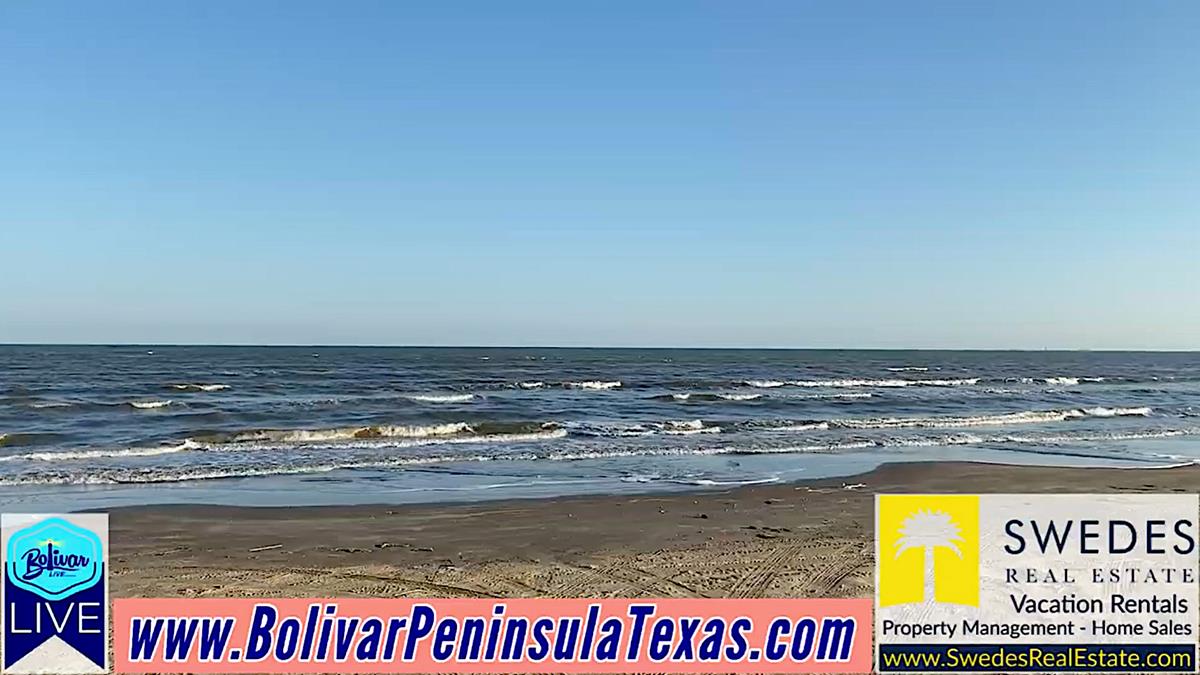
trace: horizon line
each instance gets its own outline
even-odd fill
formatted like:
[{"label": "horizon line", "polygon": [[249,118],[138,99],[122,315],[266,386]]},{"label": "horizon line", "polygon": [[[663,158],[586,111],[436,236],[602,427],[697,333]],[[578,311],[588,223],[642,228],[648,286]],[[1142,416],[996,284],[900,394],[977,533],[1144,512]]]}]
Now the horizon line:
[{"label": "horizon line", "polygon": [[492,349],[617,350],[776,351],[871,351],[894,352],[918,351],[971,352],[1100,352],[1123,353],[1198,353],[1200,348],[1113,348],[1057,347],[1030,348],[1010,347],[807,347],[785,346],[714,346],[656,345],[641,346],[619,345],[551,345],[541,344],[519,345],[486,345],[342,343],[314,344],[298,343],[204,343],[100,342],[0,342],[0,347],[150,347],[165,348],[188,347],[233,348],[312,348],[343,349],[350,348],[373,349]]}]

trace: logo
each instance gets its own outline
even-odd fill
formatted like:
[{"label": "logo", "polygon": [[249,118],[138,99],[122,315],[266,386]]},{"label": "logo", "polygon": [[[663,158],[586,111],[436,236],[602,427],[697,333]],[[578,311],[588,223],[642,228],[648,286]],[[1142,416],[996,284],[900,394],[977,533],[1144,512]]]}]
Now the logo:
[{"label": "logo", "polygon": [[3,645],[1,666],[4,673],[102,673],[107,671],[108,598],[106,549],[108,537],[108,520],[105,514],[28,515],[23,514],[3,514],[0,518],[3,564]]},{"label": "logo", "polygon": [[85,589],[99,582],[101,577],[102,543],[94,533],[59,518],[52,518],[17,532],[8,540],[7,559],[11,569],[10,578],[13,583],[49,600],[59,599],[70,593]]},{"label": "logo", "polygon": [[878,499],[877,530],[879,606],[934,603],[979,606],[979,498],[972,495],[882,495]]}]

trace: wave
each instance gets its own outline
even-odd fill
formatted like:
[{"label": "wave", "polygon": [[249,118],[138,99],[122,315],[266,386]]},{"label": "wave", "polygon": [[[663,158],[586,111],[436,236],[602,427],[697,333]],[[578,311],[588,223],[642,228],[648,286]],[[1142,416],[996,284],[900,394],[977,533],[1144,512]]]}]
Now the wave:
[{"label": "wave", "polygon": [[0,457],[0,461],[27,460],[46,461],[51,462],[65,460],[98,459],[129,457],[143,457],[170,454],[202,448],[198,443],[190,440],[174,445],[154,447],[139,447],[66,451],[57,451],[39,452],[5,456]]},{"label": "wave", "polygon": [[930,428],[949,428],[1022,424],[1052,423],[1089,417],[1149,416],[1153,409],[1146,407],[1136,408],[1099,408],[1043,411],[1026,411],[993,415],[953,417],[923,417],[905,418],[899,417],[838,420],[833,423],[840,428],[859,429]]},{"label": "wave", "polygon": [[787,382],[776,380],[748,380],[744,382],[744,384],[751,387],[760,388],[776,388],[785,386]]},{"label": "wave", "polygon": [[541,458],[552,461],[563,461],[652,456],[708,456],[731,455],[788,454],[832,454],[878,447],[878,443],[867,441],[798,446],[734,446],[665,448],[660,447],[611,449],[588,451],[562,451],[552,453]]},{"label": "wave", "polygon": [[71,407],[75,404],[74,403],[63,401],[38,401],[27,404],[29,408],[38,409],[51,409]]},{"label": "wave", "polygon": [[914,366],[903,366],[899,367],[889,367],[885,369],[892,372],[926,372],[930,369],[928,367]]},{"label": "wave", "polygon": [[[291,450],[314,441],[302,434],[291,436],[284,435],[252,440],[248,437],[224,441],[197,439],[188,439],[179,444],[150,447],[100,448],[69,451],[42,452],[17,455],[0,456],[0,461],[29,460],[53,462],[65,460],[101,459],[156,456],[191,451],[203,452]],[[429,446],[475,444],[506,444],[526,442],[537,442],[564,438],[567,434],[565,429],[545,428],[535,431],[453,436],[378,436],[342,439],[337,447],[344,449],[399,449]],[[368,465],[375,460],[363,460],[368,463],[347,462],[330,465],[334,468],[349,468]],[[468,456],[447,456],[440,461],[482,461]],[[406,458],[402,463],[437,462],[438,458]],[[535,459],[532,455],[511,455],[510,459]],[[159,482],[154,480],[141,481],[135,479],[121,482]],[[383,460],[382,466],[388,465],[390,460]],[[255,475],[273,475],[269,472]]]},{"label": "wave", "polygon": [[1148,416],[1152,414],[1152,408],[1144,406],[1140,407],[1119,407],[1115,408],[1103,407],[1096,407],[1084,409],[1083,412],[1090,416],[1099,417],[1134,416]]},{"label": "wave", "polygon": [[421,394],[405,395],[404,398],[417,402],[440,403],[455,403],[468,402],[475,399],[475,395],[470,393],[458,393],[448,394]]},{"label": "wave", "polygon": [[826,393],[804,394],[792,394],[786,395],[786,398],[811,400],[816,399],[843,399],[847,400],[852,399],[871,399],[875,394],[863,392],[855,392],[853,393]]},{"label": "wave", "polygon": [[567,422],[561,426],[575,434],[583,436],[608,437],[637,437],[663,434],[677,436],[701,434],[714,434],[722,432],[721,426],[708,425],[701,419],[685,421],[673,421],[624,424],[581,422]]},{"label": "wave", "polygon": [[170,388],[182,391],[205,392],[211,392],[229,389],[231,385],[218,383],[212,384],[183,383],[183,384],[171,384]]},{"label": "wave", "polygon": [[757,400],[763,397],[761,394],[748,394],[728,393],[726,394],[717,394],[718,398],[731,401],[746,401]]},{"label": "wave", "polygon": [[545,383],[541,381],[522,381],[517,384],[518,388],[527,390],[540,389],[544,387]]},{"label": "wave", "polygon": [[741,393],[687,393],[678,393],[664,394],[647,397],[652,400],[683,402],[699,401],[708,402],[718,402],[722,401],[733,402],[742,402],[760,400],[763,394]]},{"label": "wave", "polygon": [[1049,377],[1044,379],[1044,383],[1052,385],[1077,385],[1080,383],[1080,379],[1076,377]]},{"label": "wave", "polygon": [[706,426],[702,420],[697,419],[689,421],[669,421],[663,424],[659,427],[665,434],[672,435],[687,435],[705,433],[720,433],[721,428],[717,426]]},{"label": "wave", "polygon": [[280,430],[266,429],[214,434],[194,438],[199,442],[222,443],[314,443],[336,441],[388,438],[425,438],[474,433],[475,429],[470,424],[463,422],[456,422],[425,426],[381,425],[319,429],[302,429]]},{"label": "wave", "polygon": [[752,387],[767,388],[776,388],[786,386],[806,388],[896,388],[915,386],[920,387],[947,387],[976,385],[980,380],[979,376],[972,378],[934,379],[906,379],[894,378],[882,379],[848,378],[820,380],[795,380],[791,381],[771,380],[747,380],[745,384]]},{"label": "wave", "polygon": [[[1070,386],[1078,385],[1082,382],[1094,383],[1098,383],[1106,381],[1105,377],[1064,376],[1063,376],[1042,378],[1042,382],[1049,385]],[[1021,378],[1021,382],[1029,383],[1033,382],[1032,378]]]},{"label": "wave", "polygon": [[1112,441],[1145,440],[1168,438],[1193,435],[1200,433],[1200,429],[1162,429],[1156,430],[1105,433],[1099,434],[1081,434],[1039,435],[1033,436],[1011,435],[994,437],[988,440],[995,442],[1026,443],[1032,444],[1057,443],[1099,442]]},{"label": "wave", "polygon": [[152,400],[150,401],[132,401],[128,402],[128,405],[136,409],[154,409],[163,408],[172,405],[172,400]]},{"label": "wave", "polygon": [[828,430],[831,425],[827,422],[810,422],[774,427],[771,428],[772,431],[799,431],[822,430]]},{"label": "wave", "polygon": [[[804,454],[834,454],[936,446],[986,445],[994,449],[1036,454],[1073,456],[1104,460],[1119,459],[1153,461],[1147,458],[1068,450],[1053,445],[1115,440],[1148,439],[1200,434],[1200,428],[1182,430],[1160,430],[1124,433],[1064,435],[1012,435],[984,436],[962,433],[942,436],[859,439],[824,444],[696,447],[640,447],[485,454],[455,454],[370,458],[312,464],[218,468],[200,467],[189,469],[88,469],[86,473],[47,472],[10,475],[0,480],[0,485],[35,484],[105,484],[178,482],[232,478],[313,474],[346,469],[380,469],[439,464],[505,461],[549,461],[562,462],[630,457]],[[400,448],[433,443],[447,444],[512,440],[532,441],[562,438],[566,431],[557,429],[521,435],[413,440],[402,444],[385,446]],[[165,446],[161,448],[128,449],[113,451],[86,451],[87,458],[173,452],[185,449],[206,449],[202,446]],[[658,473],[632,478],[640,483],[657,480]],[[61,460],[66,453],[37,453],[52,461],[52,454]],[[1029,448],[1005,448],[1004,444],[1035,447]],[[124,452],[124,455],[101,455],[100,452]]]},{"label": "wave", "polygon": [[802,381],[791,382],[794,386],[805,387],[851,388],[862,387],[876,387],[891,388],[915,386],[944,387],[976,385],[981,378],[975,377],[973,378],[938,379],[845,379]]},{"label": "wave", "polygon": [[622,387],[622,381],[594,381],[568,382],[564,382],[562,386],[568,388],[572,388],[592,390],[608,390],[617,389]]}]

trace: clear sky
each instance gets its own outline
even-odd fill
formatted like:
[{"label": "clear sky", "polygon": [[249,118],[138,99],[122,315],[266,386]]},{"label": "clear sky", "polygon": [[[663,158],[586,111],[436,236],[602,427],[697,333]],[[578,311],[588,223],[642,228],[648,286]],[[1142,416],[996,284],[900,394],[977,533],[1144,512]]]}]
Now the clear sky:
[{"label": "clear sky", "polygon": [[1092,348],[1200,348],[1200,2],[1125,2],[489,1],[312,2],[218,1],[75,2],[6,0],[0,4],[0,342],[105,342]]}]

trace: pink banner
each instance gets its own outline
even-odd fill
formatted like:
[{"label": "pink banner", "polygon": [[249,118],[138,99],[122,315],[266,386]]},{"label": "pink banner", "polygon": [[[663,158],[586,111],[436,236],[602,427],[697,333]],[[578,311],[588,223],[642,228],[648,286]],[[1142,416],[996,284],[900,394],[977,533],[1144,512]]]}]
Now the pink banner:
[{"label": "pink banner", "polygon": [[871,599],[653,599],[343,599],[118,599],[114,601],[114,647],[117,673],[328,673],[332,672],[445,673],[801,673],[868,672],[871,668]]}]

